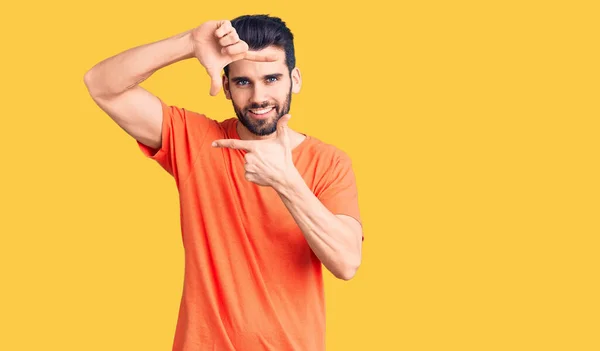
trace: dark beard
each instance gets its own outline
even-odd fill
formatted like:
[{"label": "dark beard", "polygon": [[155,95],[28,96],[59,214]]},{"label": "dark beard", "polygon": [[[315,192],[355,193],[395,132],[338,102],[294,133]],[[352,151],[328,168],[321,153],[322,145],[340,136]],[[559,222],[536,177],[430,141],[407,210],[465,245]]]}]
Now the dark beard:
[{"label": "dark beard", "polygon": [[235,112],[240,122],[252,133],[258,136],[264,136],[269,135],[275,132],[277,128],[277,123],[281,117],[288,113],[289,113],[291,102],[291,88],[283,107],[276,105],[275,106],[276,117],[272,120],[269,119],[265,120],[256,120],[248,116],[248,109],[257,109],[266,107],[272,104],[265,102],[261,105],[257,104],[253,104],[246,108],[244,112],[237,108],[232,99],[232,101]]}]

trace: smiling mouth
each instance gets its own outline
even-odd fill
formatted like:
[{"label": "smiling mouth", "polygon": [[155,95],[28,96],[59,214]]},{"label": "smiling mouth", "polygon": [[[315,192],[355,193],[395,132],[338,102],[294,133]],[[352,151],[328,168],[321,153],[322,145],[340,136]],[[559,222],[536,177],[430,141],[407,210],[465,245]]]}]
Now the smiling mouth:
[{"label": "smiling mouth", "polygon": [[273,115],[273,111],[276,111],[275,106],[271,106],[271,107],[256,109],[249,109],[249,115],[253,118],[257,120],[266,120],[272,117]]},{"label": "smiling mouth", "polygon": [[271,107],[259,109],[250,109],[249,111],[252,113],[256,115],[264,115],[272,111],[274,108],[272,105]]}]

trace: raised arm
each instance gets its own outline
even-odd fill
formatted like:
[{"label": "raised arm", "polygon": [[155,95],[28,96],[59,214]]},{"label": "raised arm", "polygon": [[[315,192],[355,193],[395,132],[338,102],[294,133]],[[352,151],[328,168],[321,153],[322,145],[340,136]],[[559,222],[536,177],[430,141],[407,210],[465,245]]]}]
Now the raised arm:
[{"label": "raised arm", "polygon": [[193,58],[194,54],[193,46],[190,37],[191,32],[186,32],[160,41],[132,48],[102,61],[93,66],[84,76],[84,81],[91,97],[102,110],[130,135],[142,143],[156,149],[160,148],[161,138],[162,107],[158,98],[138,85],[159,69],[184,59]]},{"label": "raised arm", "polygon": [[90,95],[99,107],[133,138],[154,149],[160,148],[161,144],[162,110],[159,98],[138,85],[159,69],[185,59],[197,58],[204,67],[212,80],[210,95],[215,96],[221,87],[219,72],[233,60],[246,59],[264,61],[276,60],[276,58],[256,55],[248,51],[248,45],[239,39],[235,30],[227,20],[222,21],[208,21],[196,28],[159,41],[135,47],[108,58],[98,63],[85,73],[84,81]]}]

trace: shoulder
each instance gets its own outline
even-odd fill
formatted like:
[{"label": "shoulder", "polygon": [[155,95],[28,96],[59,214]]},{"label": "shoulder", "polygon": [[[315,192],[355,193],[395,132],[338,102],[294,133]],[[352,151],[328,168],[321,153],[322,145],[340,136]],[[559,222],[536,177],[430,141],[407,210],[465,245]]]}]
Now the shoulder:
[{"label": "shoulder", "polygon": [[297,166],[304,172],[309,172],[317,183],[323,182],[327,183],[353,174],[353,169],[352,160],[349,154],[344,150],[336,145],[313,136],[308,136],[304,149],[300,153],[297,158]]},{"label": "shoulder", "polygon": [[333,144],[313,136],[307,136],[307,148],[310,152],[310,154],[319,159],[324,160],[329,160],[333,164],[337,163],[350,164],[351,162],[351,158],[347,152],[339,147]]}]

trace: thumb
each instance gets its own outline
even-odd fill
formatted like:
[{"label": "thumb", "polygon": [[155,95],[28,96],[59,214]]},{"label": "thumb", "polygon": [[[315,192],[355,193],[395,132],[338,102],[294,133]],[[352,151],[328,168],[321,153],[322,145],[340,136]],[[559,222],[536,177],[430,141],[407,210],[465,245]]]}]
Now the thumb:
[{"label": "thumb", "polygon": [[288,145],[285,143],[289,142],[288,123],[289,119],[290,120],[291,116],[290,114],[286,114],[280,118],[277,124],[277,130],[278,136],[280,140],[284,141],[284,145]]},{"label": "thumb", "polygon": [[210,95],[212,96],[216,96],[218,94],[222,87],[221,77],[220,76],[219,71],[215,70],[210,70],[212,71],[208,71],[211,81]]}]

